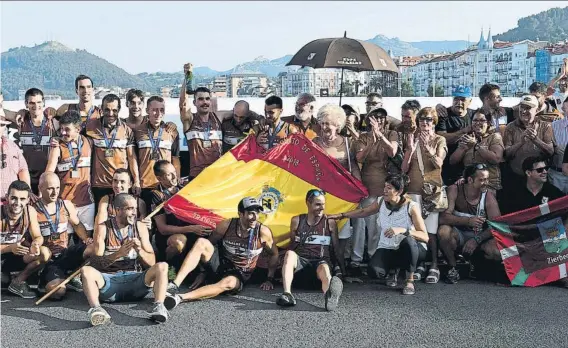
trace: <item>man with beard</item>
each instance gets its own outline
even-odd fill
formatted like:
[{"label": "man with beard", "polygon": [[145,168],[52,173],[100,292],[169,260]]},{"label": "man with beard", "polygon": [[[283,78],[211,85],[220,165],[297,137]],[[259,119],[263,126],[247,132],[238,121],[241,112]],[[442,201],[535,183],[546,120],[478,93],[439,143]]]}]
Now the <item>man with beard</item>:
[{"label": "man with beard", "polygon": [[485,114],[490,116],[492,123],[490,126],[490,131],[495,131],[503,134],[507,125],[515,120],[515,114],[519,107],[501,107],[500,103],[502,99],[499,86],[494,84],[486,83],[480,88],[479,97],[482,102],[482,108]]},{"label": "man with beard", "polygon": [[407,100],[401,107],[401,123],[394,127],[394,129],[398,134],[398,138],[399,144],[403,149],[403,151],[407,151],[405,147],[408,142],[408,136],[414,136],[418,129],[416,117],[421,108],[420,103],[416,100]]},{"label": "man with beard", "polygon": [[45,108],[43,91],[33,88],[26,91],[25,96],[25,103],[27,110],[22,110],[21,114],[23,115],[19,124],[19,139],[23,154],[28,164],[30,176],[32,192],[37,195],[38,189],[39,178],[41,174],[45,170],[48,160],[50,137],[56,133],[59,127],[58,122],[52,118],[55,114],[55,109],[51,108]]},{"label": "man with beard", "polygon": [[314,96],[308,93],[303,93],[298,96],[295,106],[295,115],[281,118],[282,121],[293,125],[310,140],[316,137],[320,133],[320,128],[314,116],[316,100]]},{"label": "man with beard", "polygon": [[92,181],[93,194],[96,202],[100,201],[105,195],[112,193],[112,183],[114,171],[119,168],[128,168],[132,174],[133,180],[132,192],[136,195],[140,194],[140,180],[138,163],[135,151],[136,144],[134,134],[131,128],[126,125],[118,116],[121,106],[121,100],[114,94],[107,94],[102,101],[102,107],[103,117],[96,119],[92,119],[87,123],[86,130],[86,135],[93,140],[94,148],[94,158],[95,162],[93,166]]},{"label": "man with beard", "polygon": [[308,190],[306,197],[307,213],[295,216],[291,219],[290,232],[291,248],[286,252],[282,268],[283,286],[283,295],[275,302],[280,306],[293,306],[297,303],[291,292],[292,283],[295,276],[304,284],[317,279],[321,282],[321,287],[324,295],[325,309],[329,311],[335,310],[344,285],[339,277],[331,277],[331,244],[335,251],[337,260],[341,260],[344,256],[338,250],[338,228],[335,220],[329,220],[324,212],[325,208],[325,196],[323,192],[316,189]]},{"label": "man with beard", "polygon": [[192,286],[193,291],[182,294],[177,294],[172,298],[168,298],[165,303],[166,309],[171,310],[181,302],[215,297],[224,293],[230,293],[235,294],[241,291],[255,269],[258,259],[263,251],[267,252],[270,257],[267,279],[260,287],[265,290],[273,290],[273,277],[278,261],[278,252],[270,229],[258,221],[258,215],[263,209],[261,205],[255,198],[245,197],[238,203],[238,218],[224,220],[217,224],[215,230],[208,239],[199,238],[185,259],[174,281],[168,285],[168,291],[177,292],[179,286],[187,276],[201,264],[207,270],[211,282],[203,287],[197,288],[205,279],[205,272],[199,275]]},{"label": "man with beard", "polygon": [[[447,190],[448,200],[448,208],[440,214],[438,233],[439,244],[448,261],[449,269],[446,275],[446,282],[453,285],[460,279],[458,270],[456,268],[456,252],[460,251],[466,255],[473,255],[477,248],[481,249],[486,259],[497,261],[501,261],[501,255],[495,241],[492,236],[491,229],[486,225],[486,220],[492,220],[501,215],[495,195],[491,190],[485,189],[489,181],[489,173],[486,166],[481,163],[466,167],[463,175],[465,182],[449,186]],[[437,260],[437,255],[431,256]]]},{"label": "man with beard", "polygon": [[76,104],[62,104],[57,111],[57,117],[61,117],[66,112],[71,110],[78,111],[82,119],[82,131],[84,135],[86,124],[92,119],[98,119],[102,113],[100,109],[93,104],[94,94],[94,86],[91,78],[85,75],[79,75],[75,80],[75,84],[76,92],[79,97],[79,102]]},{"label": "man with beard", "polygon": [[[155,236],[158,261],[166,261],[175,268],[179,268],[188,252],[192,247],[199,236],[206,237],[211,233],[211,229],[197,225],[189,224],[177,218],[175,215],[162,208],[154,217],[157,232]],[[162,203],[166,201],[178,192],[181,188],[178,184],[178,175],[173,165],[165,160],[160,160],[155,163],[153,167],[154,174],[158,181],[158,185],[151,193],[150,199],[151,203],[151,210],[154,211]]]},{"label": "man with beard", "polygon": [[[76,208],[79,219],[86,230],[91,235],[94,228],[95,209],[91,189],[91,163],[93,148],[92,141],[85,136],[80,134],[82,121],[78,111],[71,110],[64,113],[59,120],[60,124],[60,138],[53,138],[57,145],[56,147],[52,147],[50,152],[46,171],[51,172],[56,172],[60,180],[64,187],[61,193],[61,199],[71,201]],[[68,233],[73,233],[72,225]]]},{"label": "man with beard", "polygon": [[[259,115],[253,112],[249,108],[249,103],[243,100],[241,100],[236,102],[232,111],[228,118],[223,119],[221,126],[223,142],[222,149],[223,154],[227,152],[231,149],[243,139],[245,138],[252,128],[254,126],[258,124]],[[222,111],[217,113],[222,114]]]},{"label": "man with beard", "polygon": [[446,107],[441,104],[436,105],[436,109],[439,119],[436,129],[437,134],[443,136],[446,140],[448,147],[448,154],[445,159],[442,168],[442,177],[446,185],[451,185],[460,177],[463,171],[462,164],[454,165],[449,165],[449,159],[458,146],[459,140],[463,135],[472,133],[471,122],[474,110],[468,108],[472,99],[471,88],[460,85],[452,93],[453,99],[451,107]]},{"label": "man with beard", "polygon": [[[49,249],[52,255],[51,259],[40,274],[40,283],[38,288],[48,292],[55,288],[64,281],[68,272],[72,271],[80,267],[83,262],[93,250],[87,247],[93,241],[88,236],[84,226],[80,221],[74,205],[70,201],[59,198],[60,186],[60,180],[54,172],[45,172],[40,176],[39,187],[41,198],[33,205],[37,212],[37,219],[45,247]],[[72,225],[74,230],[85,243],[79,243],[69,246],[69,240],[67,231],[68,223]],[[82,285],[78,278],[73,278],[67,287],[76,291],[82,291]],[[61,287],[52,295],[50,299],[61,299],[66,293],[65,288]]]},{"label": "man with beard", "polygon": [[153,288],[155,302],[153,308],[149,313],[150,319],[160,323],[168,320],[169,314],[163,305],[165,297],[169,296],[166,291],[168,278],[168,265],[162,262],[156,263],[153,249],[149,239],[149,233],[144,223],[138,222],[136,216],[137,204],[135,198],[129,194],[121,193],[116,196],[115,201],[117,215],[101,224],[97,225],[94,241],[94,255],[90,257],[90,266],[82,267],[81,272],[84,292],[90,306],[88,313],[89,319],[93,327],[110,322],[110,315],[101,307],[100,302],[115,302],[138,301],[144,299]]},{"label": "man with beard", "polygon": [[159,96],[151,96],[147,102],[147,114],[146,121],[136,128],[134,133],[138,149],[138,159],[141,187],[141,195],[148,207],[151,203],[151,193],[158,185],[158,181],[154,174],[153,168],[155,163],[160,160],[165,160],[173,164],[179,178],[181,167],[179,157],[180,152],[179,145],[179,135],[176,127],[174,130],[170,130],[163,121],[165,114],[165,102],[163,98]]},{"label": "man with beard", "polygon": [[5,198],[7,203],[0,206],[1,215],[0,232],[0,257],[2,264],[2,272],[20,272],[11,282],[8,288],[9,291],[23,298],[36,298],[35,293],[31,291],[26,281],[29,276],[41,268],[49,259],[51,255],[48,249],[42,245],[44,240],[41,234],[37,219],[37,213],[35,209],[28,205],[30,188],[27,183],[18,180],[11,183]]},{"label": "man with beard", "polygon": [[508,124],[505,130],[503,141],[505,148],[505,158],[507,162],[504,168],[502,176],[503,188],[509,193],[514,195],[516,191],[522,184],[524,180],[524,171],[522,167],[522,163],[526,158],[534,156],[549,157],[553,155],[554,151],[552,139],[553,135],[550,122],[541,121],[535,117],[539,106],[537,98],[532,95],[524,95],[520,101],[520,110],[518,119]]},{"label": "man with beard", "polygon": [[283,142],[291,134],[299,133],[299,129],[291,123],[285,122],[280,118],[283,110],[283,103],[281,98],[276,96],[270,96],[265,101],[265,118],[259,121],[259,124],[254,126],[251,133],[256,134],[256,140],[258,144],[266,149],[270,149],[275,146]]}]

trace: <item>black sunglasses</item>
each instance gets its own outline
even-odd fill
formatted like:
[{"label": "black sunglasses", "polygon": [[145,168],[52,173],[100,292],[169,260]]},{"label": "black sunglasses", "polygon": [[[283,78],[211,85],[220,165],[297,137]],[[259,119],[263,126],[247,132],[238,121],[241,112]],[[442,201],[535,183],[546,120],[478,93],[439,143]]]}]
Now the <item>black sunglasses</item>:
[{"label": "black sunglasses", "polygon": [[545,166],[545,167],[534,168],[533,170],[537,172],[538,173],[543,173],[545,171],[549,172],[548,171],[550,167],[549,166]]}]

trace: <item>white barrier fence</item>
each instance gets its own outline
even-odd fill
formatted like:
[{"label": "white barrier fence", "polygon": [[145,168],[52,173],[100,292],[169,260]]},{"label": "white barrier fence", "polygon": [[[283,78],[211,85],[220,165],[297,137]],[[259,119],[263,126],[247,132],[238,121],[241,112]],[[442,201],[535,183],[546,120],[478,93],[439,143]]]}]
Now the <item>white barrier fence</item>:
[{"label": "white barrier fence", "polygon": [[[419,101],[422,107],[430,106],[434,106],[440,103],[447,106],[451,105],[452,97],[438,97],[434,98],[430,97],[412,98],[393,98],[387,97],[383,99],[383,106],[388,112],[392,116],[400,119],[400,107],[407,99],[415,99]],[[177,125],[180,132],[180,139],[181,151],[187,151],[187,144],[185,138],[182,134],[182,125],[179,117],[178,98],[166,98],[166,111],[165,122],[173,122]],[[218,110],[231,110],[237,100],[246,100],[250,105],[250,109],[261,115],[264,115],[264,98],[217,98]],[[365,97],[344,97],[341,104],[352,104],[357,106],[363,114],[365,111]],[[296,98],[283,98],[284,108],[283,115],[292,115],[294,112],[294,107]],[[3,105],[5,109],[16,111],[25,108],[24,101],[4,101]],[[328,103],[339,104],[339,97],[333,97],[325,98],[323,97],[316,100],[316,113],[318,108]],[[76,100],[47,100],[46,105],[57,109],[61,105],[67,103],[76,103]],[[518,104],[519,98],[503,98],[501,106],[512,106]],[[122,108],[119,115],[122,119],[128,117],[128,110],[125,105],[125,100],[122,100]],[[475,109],[481,106],[481,100],[477,97],[472,100],[470,108]],[[95,105],[100,105],[102,100],[95,100]],[[193,110],[195,113],[195,106]]]}]

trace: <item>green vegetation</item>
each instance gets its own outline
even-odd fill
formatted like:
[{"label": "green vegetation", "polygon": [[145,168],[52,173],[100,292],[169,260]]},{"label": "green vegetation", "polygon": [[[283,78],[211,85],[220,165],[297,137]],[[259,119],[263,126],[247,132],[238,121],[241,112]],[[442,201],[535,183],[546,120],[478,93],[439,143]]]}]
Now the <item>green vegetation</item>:
[{"label": "green vegetation", "polygon": [[494,40],[509,41],[521,41],[526,39],[536,41],[538,39],[542,41],[547,41],[554,43],[568,39],[568,7],[563,8],[554,8],[526,17],[519,19],[517,27],[499,35],[494,36]]}]

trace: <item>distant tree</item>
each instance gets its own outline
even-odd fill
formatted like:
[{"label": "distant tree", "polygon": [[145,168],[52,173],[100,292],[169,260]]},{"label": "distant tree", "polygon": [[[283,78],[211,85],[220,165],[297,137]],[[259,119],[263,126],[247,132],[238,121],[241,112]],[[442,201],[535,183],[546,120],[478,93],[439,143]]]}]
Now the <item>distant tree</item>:
[{"label": "distant tree", "polygon": [[402,81],[401,87],[401,91],[402,97],[414,97],[414,89],[412,85],[409,81]]},{"label": "distant tree", "polygon": [[435,94],[433,94],[433,90],[432,85],[430,85],[427,90],[427,93],[429,97],[440,97],[444,96],[444,91],[442,87],[438,85],[435,86]]},{"label": "distant tree", "polygon": [[568,39],[568,7],[563,8],[554,8],[518,20],[517,27],[499,35],[494,36],[494,40],[509,41],[521,41],[526,39],[536,41],[537,39],[554,43]]}]

